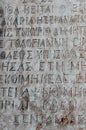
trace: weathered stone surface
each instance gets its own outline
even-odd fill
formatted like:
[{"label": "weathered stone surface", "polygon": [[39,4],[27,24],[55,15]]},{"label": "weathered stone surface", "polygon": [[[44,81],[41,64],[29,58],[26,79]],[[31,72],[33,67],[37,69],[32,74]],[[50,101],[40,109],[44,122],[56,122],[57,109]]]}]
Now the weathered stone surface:
[{"label": "weathered stone surface", "polygon": [[86,6],[86,0],[23,0],[1,0],[0,3],[0,130],[63,130],[86,130],[86,68]]}]

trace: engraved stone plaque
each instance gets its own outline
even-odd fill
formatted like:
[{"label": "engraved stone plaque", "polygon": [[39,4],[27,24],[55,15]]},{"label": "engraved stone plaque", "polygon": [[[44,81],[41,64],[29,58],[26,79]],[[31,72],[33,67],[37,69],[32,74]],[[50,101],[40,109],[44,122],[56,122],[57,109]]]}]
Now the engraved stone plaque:
[{"label": "engraved stone plaque", "polygon": [[0,130],[86,130],[86,68],[86,0],[0,0]]}]

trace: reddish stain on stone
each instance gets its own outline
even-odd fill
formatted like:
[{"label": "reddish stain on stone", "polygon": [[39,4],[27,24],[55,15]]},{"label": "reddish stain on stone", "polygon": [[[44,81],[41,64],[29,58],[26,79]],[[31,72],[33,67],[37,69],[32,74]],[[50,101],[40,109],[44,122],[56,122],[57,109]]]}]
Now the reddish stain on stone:
[{"label": "reddish stain on stone", "polygon": [[36,130],[40,130],[42,127],[42,123],[38,123],[36,129]]}]

